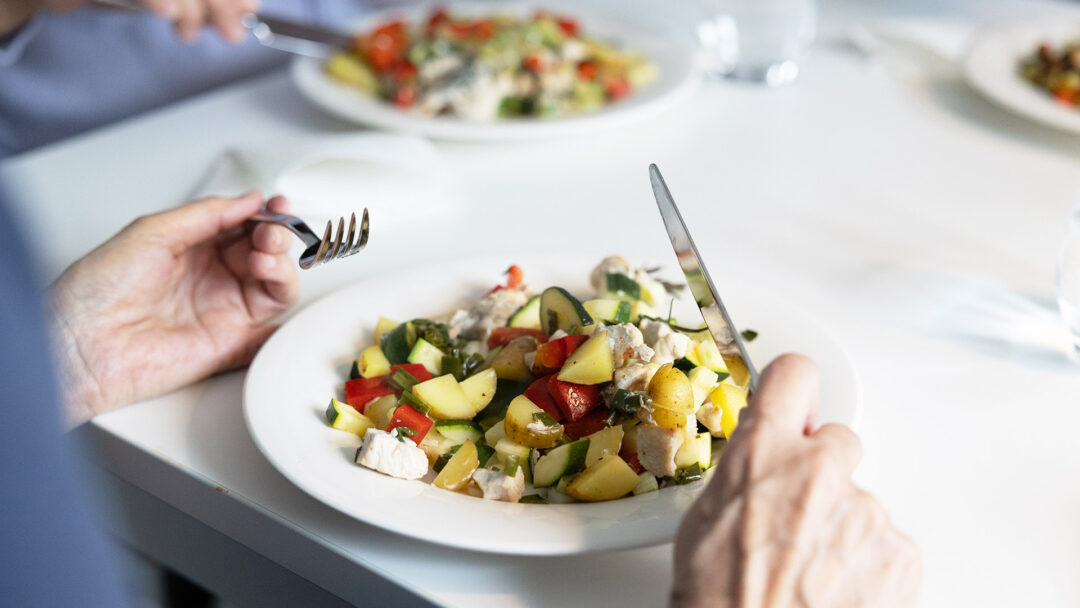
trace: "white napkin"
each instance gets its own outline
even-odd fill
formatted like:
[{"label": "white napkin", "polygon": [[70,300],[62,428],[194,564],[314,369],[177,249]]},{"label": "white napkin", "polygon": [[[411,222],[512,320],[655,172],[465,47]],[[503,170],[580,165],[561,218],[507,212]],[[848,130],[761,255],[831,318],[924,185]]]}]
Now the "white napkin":
[{"label": "white napkin", "polygon": [[317,232],[328,221],[368,208],[373,226],[384,227],[417,218],[429,219],[446,215],[456,208],[459,200],[448,166],[431,143],[423,139],[383,134],[363,133],[295,138],[271,141],[253,147],[228,149],[215,158],[188,198],[193,199],[211,195],[236,195],[257,188],[267,195],[282,194],[290,199],[292,213],[305,221]]},{"label": "white napkin", "polygon": [[847,31],[848,42],[871,61],[874,67],[884,72],[907,79],[934,78],[949,78],[957,76],[960,62],[963,57],[974,29],[971,23],[938,19],[893,19],[886,21],[855,25]]}]

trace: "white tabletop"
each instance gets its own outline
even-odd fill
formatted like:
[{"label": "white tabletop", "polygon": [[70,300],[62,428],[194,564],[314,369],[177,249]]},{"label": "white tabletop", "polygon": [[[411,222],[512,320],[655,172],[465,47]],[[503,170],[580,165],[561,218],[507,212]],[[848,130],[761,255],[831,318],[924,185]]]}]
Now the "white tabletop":
[{"label": "white tabletop", "polygon": [[[959,81],[898,78],[874,69],[843,45],[826,42],[815,48],[797,85],[776,91],[734,84],[709,84],[673,111],[632,129],[576,139],[514,144],[437,144],[460,182],[465,203],[451,220],[374,230],[364,255],[302,276],[303,303],[356,279],[446,255],[567,249],[629,252],[660,259],[669,254],[647,185],[645,166],[658,162],[694,230],[713,273],[748,275],[817,316],[850,351],[863,383],[865,409],[858,428],[866,453],[856,478],[885,504],[898,526],[917,540],[925,559],[924,606],[1080,606],[1079,454],[1073,437],[1080,422],[1080,370],[1062,361],[920,330],[913,321],[939,297],[920,288],[948,273],[1000,284],[1052,303],[1054,261],[1080,177],[1080,141],[1014,117],[976,96]],[[406,588],[436,603],[451,605],[659,605],[671,582],[670,546],[572,558],[518,558],[457,551],[407,539],[367,526],[320,504],[284,480],[256,450],[244,426],[240,409],[241,371],[94,420],[103,466],[120,478],[351,603],[366,597],[357,580],[375,592]],[[218,151],[231,144],[256,145],[288,134],[339,131],[350,127],[323,116],[299,98],[284,74],[275,74],[200,97],[122,124],[9,160],[0,169],[19,206],[49,277],[139,214],[179,203]],[[596,224],[619,222],[619,239]]]}]

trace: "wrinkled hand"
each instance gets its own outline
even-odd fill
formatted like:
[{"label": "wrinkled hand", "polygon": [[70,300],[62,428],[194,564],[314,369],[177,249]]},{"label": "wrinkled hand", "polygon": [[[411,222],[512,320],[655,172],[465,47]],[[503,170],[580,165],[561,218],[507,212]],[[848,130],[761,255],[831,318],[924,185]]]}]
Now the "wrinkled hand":
[{"label": "wrinkled hand", "polygon": [[919,554],[914,544],[892,526],[885,511],[871,495],[855,487],[850,478],[862,455],[857,437],[844,425],[827,424],[812,433],[818,398],[818,374],[812,361],[800,355],[782,355],[766,369],[749,407],[742,412],[739,425],[706,489],[682,522],[676,541],[672,606],[749,607],[794,607],[915,606],[921,574]]},{"label": "wrinkled hand", "polygon": [[[174,390],[217,372],[246,365],[262,343],[277,329],[269,323],[296,301],[298,286],[296,265],[287,255],[291,237],[283,228],[263,223],[248,227],[244,221],[263,206],[262,195],[253,193],[236,198],[210,198],[136,220],[108,241],[69,267],[51,288],[59,349],[64,371],[70,424],[77,425],[97,414]],[[285,199],[277,196],[266,205],[274,212],[288,212]]]}]

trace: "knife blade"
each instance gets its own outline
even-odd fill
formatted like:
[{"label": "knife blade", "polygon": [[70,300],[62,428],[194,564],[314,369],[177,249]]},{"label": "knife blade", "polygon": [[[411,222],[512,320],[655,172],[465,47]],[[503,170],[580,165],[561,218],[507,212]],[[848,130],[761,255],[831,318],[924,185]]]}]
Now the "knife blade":
[{"label": "knife blade", "polygon": [[750,392],[757,388],[758,373],[749,356],[744,340],[734,324],[716,289],[708,271],[700,259],[700,255],[658,167],[650,163],[649,171],[652,188],[660,213],[679,264],[711,335],[721,353],[731,350],[732,343],[748,369],[750,377],[749,384]]},{"label": "knife blade", "polygon": [[242,24],[250,30],[257,40],[263,45],[296,54],[318,58],[326,58],[332,51],[350,48],[353,40],[353,36],[328,28],[298,22],[261,13],[249,13],[243,17]]}]

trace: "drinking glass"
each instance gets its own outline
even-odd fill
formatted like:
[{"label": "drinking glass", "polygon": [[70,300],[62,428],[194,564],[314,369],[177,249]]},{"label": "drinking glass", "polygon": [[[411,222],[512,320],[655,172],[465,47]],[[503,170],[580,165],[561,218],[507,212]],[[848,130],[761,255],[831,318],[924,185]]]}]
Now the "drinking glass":
[{"label": "drinking glass", "polygon": [[1056,276],[1058,305],[1071,339],[1072,348],[1069,355],[1080,364],[1080,205],[1073,210],[1069,220],[1069,229],[1062,243],[1058,260]]},{"label": "drinking glass", "polygon": [[773,87],[793,82],[799,72],[799,62],[816,35],[818,12],[817,0],[697,0],[700,13],[697,33],[700,42],[703,67],[709,75],[763,83]]}]

